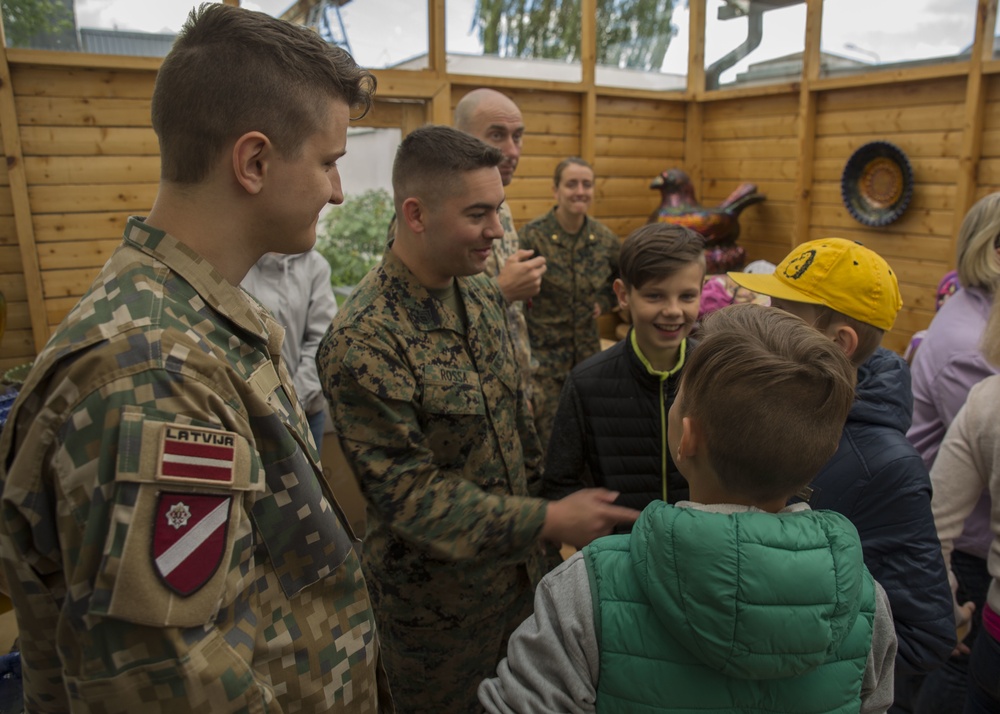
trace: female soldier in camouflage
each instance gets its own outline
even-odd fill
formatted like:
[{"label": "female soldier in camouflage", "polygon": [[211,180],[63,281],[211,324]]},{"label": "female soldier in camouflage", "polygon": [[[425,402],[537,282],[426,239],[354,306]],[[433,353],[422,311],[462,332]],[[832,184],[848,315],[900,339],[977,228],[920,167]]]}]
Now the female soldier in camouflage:
[{"label": "female soldier in camouflage", "polygon": [[587,213],[593,198],[594,172],[588,163],[579,157],[570,157],[559,163],[554,173],[554,195],[556,203],[552,210],[523,227],[519,232],[521,248],[534,250],[546,258],[547,272],[540,292],[525,311],[532,354],[539,366],[535,376],[533,401],[535,424],[544,449],[547,445],[563,382],[573,367],[600,350],[596,318],[617,304],[612,285],[618,273],[619,238],[608,228]]}]

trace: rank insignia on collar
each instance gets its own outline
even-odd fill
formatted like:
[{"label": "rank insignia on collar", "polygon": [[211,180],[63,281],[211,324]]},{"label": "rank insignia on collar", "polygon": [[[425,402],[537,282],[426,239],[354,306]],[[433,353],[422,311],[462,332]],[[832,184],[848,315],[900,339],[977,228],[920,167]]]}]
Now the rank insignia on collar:
[{"label": "rank insignia on collar", "polygon": [[169,589],[182,596],[188,596],[196,592],[208,582],[217,570],[225,553],[232,496],[164,492],[159,494],[152,537],[152,556],[155,571]]}]

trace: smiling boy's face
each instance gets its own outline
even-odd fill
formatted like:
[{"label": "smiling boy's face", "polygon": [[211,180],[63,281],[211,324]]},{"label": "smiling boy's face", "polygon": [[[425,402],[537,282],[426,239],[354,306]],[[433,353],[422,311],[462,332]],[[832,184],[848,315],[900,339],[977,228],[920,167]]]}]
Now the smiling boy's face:
[{"label": "smiling boy's face", "polygon": [[615,282],[615,290],[622,308],[628,310],[639,347],[646,359],[659,371],[668,371],[676,365],[681,343],[690,333],[698,316],[704,271],[704,267],[699,262],[692,262],[674,273],[662,278],[649,281],[638,287],[626,287],[620,279]]}]

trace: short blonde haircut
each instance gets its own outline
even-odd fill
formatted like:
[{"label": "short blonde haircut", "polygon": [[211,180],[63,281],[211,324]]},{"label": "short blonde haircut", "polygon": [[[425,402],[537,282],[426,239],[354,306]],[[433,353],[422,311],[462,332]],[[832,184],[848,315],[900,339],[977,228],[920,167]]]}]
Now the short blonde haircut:
[{"label": "short blonde haircut", "polygon": [[993,294],[1000,279],[1000,259],[997,255],[997,249],[1000,244],[1000,191],[988,195],[976,202],[964,217],[959,233],[956,260],[958,276],[963,287],[976,287]]}]

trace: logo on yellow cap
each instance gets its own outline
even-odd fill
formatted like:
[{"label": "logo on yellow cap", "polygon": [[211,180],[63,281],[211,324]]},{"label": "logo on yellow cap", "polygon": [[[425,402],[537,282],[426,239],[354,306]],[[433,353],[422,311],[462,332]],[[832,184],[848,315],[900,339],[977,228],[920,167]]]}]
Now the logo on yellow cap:
[{"label": "logo on yellow cap", "polygon": [[784,270],[784,275],[790,279],[797,280],[805,273],[812,264],[816,256],[816,250],[807,250],[794,259],[788,262]]}]

